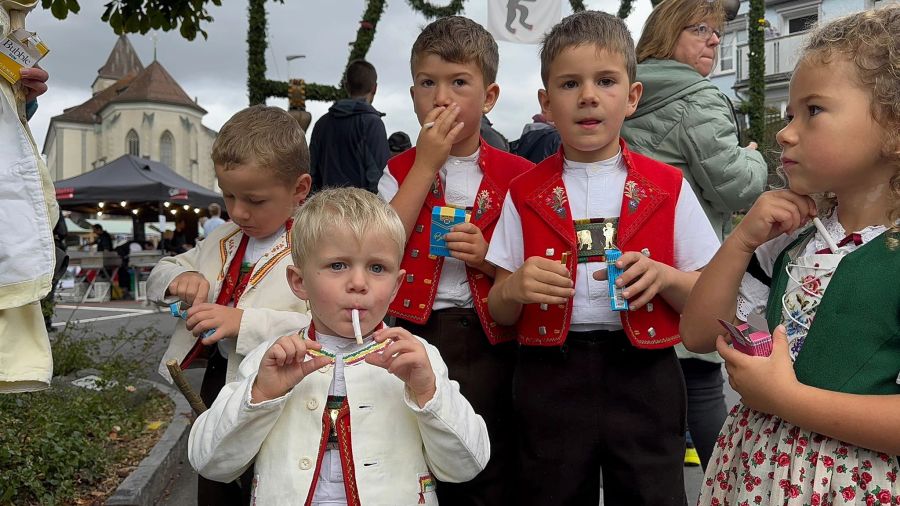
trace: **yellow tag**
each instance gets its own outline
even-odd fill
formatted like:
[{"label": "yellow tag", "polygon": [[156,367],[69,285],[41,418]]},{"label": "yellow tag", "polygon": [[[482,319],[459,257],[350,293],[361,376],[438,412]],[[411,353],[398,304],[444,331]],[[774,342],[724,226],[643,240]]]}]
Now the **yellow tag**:
[{"label": "yellow tag", "polygon": [[13,84],[20,80],[20,69],[25,68],[31,68],[47,54],[49,50],[36,34],[22,29],[17,29],[0,42],[0,72],[6,80]]}]

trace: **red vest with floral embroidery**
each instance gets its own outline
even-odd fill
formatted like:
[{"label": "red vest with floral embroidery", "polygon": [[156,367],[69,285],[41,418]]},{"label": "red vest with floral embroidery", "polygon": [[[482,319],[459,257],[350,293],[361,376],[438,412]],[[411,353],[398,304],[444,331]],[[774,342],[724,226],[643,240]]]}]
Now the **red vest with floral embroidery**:
[{"label": "red vest with floral embroidery", "polygon": [[[673,266],[674,254],[674,228],[675,210],[684,177],[678,169],[629,151],[624,141],[620,141],[622,155],[628,171],[618,225],[618,245],[622,252],[648,250],[652,259]],[[510,184],[510,195],[521,217],[525,257],[538,256],[561,260],[563,252],[568,252],[567,266],[574,282],[578,267],[575,229],[562,176],[564,158],[562,149]],[[680,342],[679,327],[679,314],[657,294],[648,305],[633,311],[620,311],[622,326],[634,347],[649,349],[670,347]],[[572,298],[564,305],[525,304],[517,326],[519,344],[537,346],[561,346],[565,341],[571,323]]]},{"label": "red vest with floral embroidery", "polygon": [[[433,187],[426,197],[404,251],[401,267],[406,270],[406,276],[402,281],[399,291],[389,308],[389,314],[419,324],[426,323],[431,313],[436,296],[444,258],[429,254],[429,239],[432,209],[436,206],[445,206],[443,190],[440,180],[437,176]],[[530,169],[534,164],[522,158],[491,147],[482,138],[478,163],[483,173],[482,181],[477,191],[471,222],[480,228],[485,239],[489,242],[502,208],[503,201],[511,180]],[[476,311],[488,340],[493,344],[515,340],[514,328],[498,325],[490,315],[487,308],[487,299],[493,280],[476,269],[467,267],[466,272]],[[389,172],[401,186],[415,159],[415,147],[392,158],[388,163]]]}]

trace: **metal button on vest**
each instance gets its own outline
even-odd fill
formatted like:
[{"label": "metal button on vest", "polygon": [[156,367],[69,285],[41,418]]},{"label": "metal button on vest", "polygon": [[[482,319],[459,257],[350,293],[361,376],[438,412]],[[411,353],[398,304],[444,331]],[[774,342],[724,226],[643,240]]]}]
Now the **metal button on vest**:
[{"label": "metal button on vest", "polygon": [[410,256],[413,258],[418,258],[419,254],[419,250],[417,249],[412,249],[410,253]]},{"label": "metal button on vest", "polygon": [[423,232],[424,228],[425,227],[421,224],[417,224],[415,228],[415,231],[419,233]]},{"label": "metal button on vest", "polygon": [[652,327],[651,326],[648,330],[648,333],[651,338],[654,337],[655,337],[656,333],[655,329]]},{"label": "metal button on vest", "polygon": [[318,405],[318,403],[316,399],[311,399],[307,401],[306,405],[309,410],[313,410],[317,409]]},{"label": "metal button on vest", "polygon": [[464,317],[460,319],[460,325],[463,327],[467,327],[469,326],[469,322],[467,318]]},{"label": "metal button on vest", "polygon": [[652,303],[648,303],[647,302],[646,307],[647,312],[653,312],[654,308]]},{"label": "metal button on vest", "polygon": [[540,304],[540,310],[545,311],[549,310],[548,309],[548,304],[544,303]]},{"label": "metal button on vest", "polygon": [[312,468],[312,461],[311,459],[307,457],[302,457],[299,462],[299,466],[301,470],[308,470]]}]

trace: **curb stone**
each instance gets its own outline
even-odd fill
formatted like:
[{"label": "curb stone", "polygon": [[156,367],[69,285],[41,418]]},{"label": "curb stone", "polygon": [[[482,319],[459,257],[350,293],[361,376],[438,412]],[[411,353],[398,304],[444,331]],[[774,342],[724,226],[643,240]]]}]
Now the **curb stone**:
[{"label": "curb stone", "polygon": [[192,415],[191,407],[181,394],[174,389],[160,383],[144,380],[148,384],[168,395],[175,405],[173,417],[160,439],[138,466],[119,486],[104,504],[108,506],[151,506],[156,504],[177,469],[178,460],[186,454],[188,438]]}]

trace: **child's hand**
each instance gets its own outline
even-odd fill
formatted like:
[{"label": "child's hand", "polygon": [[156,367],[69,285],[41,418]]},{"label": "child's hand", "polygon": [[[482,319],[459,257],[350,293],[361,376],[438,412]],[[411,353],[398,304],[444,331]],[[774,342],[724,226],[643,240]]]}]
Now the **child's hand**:
[{"label": "child's hand", "polygon": [[423,407],[433,396],[436,391],[435,376],[423,344],[405,329],[398,327],[387,327],[376,331],[373,335],[375,342],[382,342],[391,340],[384,349],[379,352],[367,354],[365,361],[370,364],[383,368],[403,381],[415,396],[418,406]]},{"label": "child's hand", "polygon": [[21,82],[26,94],[25,101],[30,102],[47,91],[48,89],[46,82],[49,78],[48,72],[38,66],[30,68],[24,68],[20,69]]},{"label": "child's hand", "polygon": [[243,310],[211,303],[202,303],[189,308],[187,313],[188,317],[186,324],[187,329],[197,336],[210,329],[216,329],[215,333],[203,339],[203,344],[209,345],[225,338],[235,338],[239,333]]},{"label": "child's hand", "polygon": [[[455,122],[461,108],[455,103],[448,107],[438,107],[429,112],[425,117],[425,121],[416,142],[416,155],[415,164],[427,167],[436,174],[446,161],[457,136],[464,126],[463,122]],[[428,124],[434,124],[430,127],[424,127]]]},{"label": "child's hand", "polygon": [[750,356],[730,347],[723,335],[717,338],[716,346],[717,350],[724,360],[730,385],[741,395],[742,401],[748,407],[766,413],[779,415],[780,407],[791,398],[791,391],[800,384],[796,377],[790,357],[784,325],[778,325],[773,334],[773,351],[769,357]]},{"label": "child's hand", "polygon": [[209,283],[204,276],[197,272],[185,272],[175,277],[170,284],[167,290],[167,295],[176,297],[191,306],[198,304],[207,302],[207,299],[210,287]]},{"label": "child's hand", "polygon": [[[669,273],[672,267],[653,260],[638,252],[624,252],[616,262],[616,267],[623,270],[622,274],[617,278],[615,283],[617,287],[624,287],[623,296],[629,300],[629,308],[635,310],[647,304],[655,296],[669,286]],[[608,279],[608,273],[605,268],[594,272],[592,276],[595,280],[600,281]]]},{"label": "child's hand", "polygon": [[557,261],[537,256],[528,258],[520,268],[510,275],[502,287],[504,294],[504,299],[521,304],[541,303],[548,304],[565,304],[575,293],[574,284],[570,277],[566,266]]},{"label": "child's hand", "polygon": [[782,234],[789,234],[795,231],[817,215],[816,203],[808,196],[800,195],[789,190],[776,190],[763,193],[733,232],[730,237],[738,243],[743,251],[750,253],[754,251],[762,244]]},{"label": "child's hand", "polygon": [[266,351],[260,364],[257,376],[252,387],[251,397],[254,404],[278,398],[286,394],[305,377],[315,371],[333,362],[332,358],[324,356],[315,357],[310,360],[305,360],[308,349],[321,350],[321,344],[314,341],[303,339],[297,334],[292,334],[278,339]]},{"label": "child's hand", "polygon": [[471,223],[463,223],[453,227],[450,233],[445,235],[446,244],[451,253],[452,257],[463,261],[470,267],[492,275],[493,271],[485,261],[485,257],[488,250],[488,243],[484,238],[481,230],[475,225]]}]

